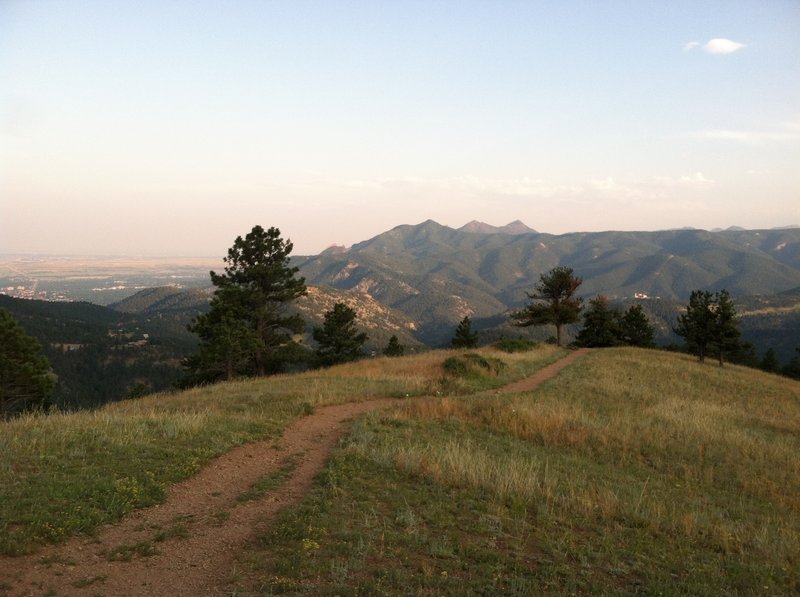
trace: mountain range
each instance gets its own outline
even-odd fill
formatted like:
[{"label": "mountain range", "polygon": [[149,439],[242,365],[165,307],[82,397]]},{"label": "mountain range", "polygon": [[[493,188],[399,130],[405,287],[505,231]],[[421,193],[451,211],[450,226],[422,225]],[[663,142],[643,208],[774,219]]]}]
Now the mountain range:
[{"label": "mountain range", "polygon": [[[800,337],[800,229],[703,231],[690,229],[652,232],[605,232],[556,235],[540,233],[517,221],[501,228],[473,221],[457,230],[429,220],[417,225],[403,225],[348,248],[334,247],[314,256],[292,257],[308,284],[308,294],[292,305],[308,323],[307,336],[336,302],[344,302],[356,311],[358,325],[368,333],[367,352],[378,355],[393,334],[409,349],[447,345],[460,319],[470,315],[483,342],[525,334],[534,339],[545,340],[552,330],[514,328],[508,314],[524,305],[541,274],[557,266],[569,266],[583,281],[578,293],[587,300],[601,293],[620,306],[636,301],[643,305],[662,345],[678,341],[671,330],[692,289],[730,290],[740,316],[743,337],[754,345],[758,358],[770,347],[784,363],[794,356]],[[57,402],[65,406],[89,406],[130,396],[142,390],[166,389],[181,376],[180,360],[195,351],[197,338],[185,328],[194,316],[207,310],[214,288],[161,287],[144,289],[108,307],[82,302],[50,302],[15,299],[0,294],[0,308],[6,308],[41,345],[59,379]]]},{"label": "mountain range", "polygon": [[500,228],[474,221],[457,230],[429,220],[417,225],[403,225],[348,248],[329,249],[318,255],[292,259],[310,284],[361,293],[414,320],[418,338],[429,345],[442,342],[462,317],[490,318],[523,306],[541,274],[557,266],[569,266],[584,281],[578,292],[586,298],[602,294],[617,300],[642,296],[684,303],[693,289],[728,290],[735,296],[800,294],[800,229],[708,231],[689,229],[648,232],[581,232],[559,235],[540,233],[517,221]]}]

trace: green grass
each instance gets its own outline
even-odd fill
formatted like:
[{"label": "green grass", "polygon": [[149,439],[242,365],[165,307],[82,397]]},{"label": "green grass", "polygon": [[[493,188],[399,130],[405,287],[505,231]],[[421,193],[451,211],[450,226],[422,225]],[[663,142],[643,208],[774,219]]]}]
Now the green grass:
[{"label": "green grass", "polygon": [[313,494],[299,508],[291,510],[243,556],[240,588],[263,594],[355,595],[360,594],[667,594],[790,594],[800,592],[800,383],[747,369],[701,365],[684,356],[630,349],[612,349],[593,352],[533,393],[421,398],[361,420],[320,476]]},{"label": "green grass", "polygon": [[237,496],[237,501],[241,502],[245,502],[259,499],[267,493],[276,489],[285,481],[296,468],[303,453],[297,453],[289,456],[284,464],[279,469],[264,476],[254,483],[248,491]]},{"label": "green grass", "polygon": [[[473,381],[447,378],[441,364],[456,352],[444,351],[393,359],[373,359],[305,374],[226,383],[175,394],[155,395],[110,405],[97,411],[66,414],[30,415],[0,424],[0,553],[10,555],[34,552],[43,543],[59,542],[74,534],[91,534],[100,525],[118,520],[127,512],[164,501],[168,485],[193,475],[208,461],[243,443],[278,437],[289,423],[321,406],[388,396],[401,397],[468,392]],[[492,376],[492,385],[521,377],[559,357],[559,351],[544,349],[521,356],[504,355],[507,366],[502,376]],[[253,489],[257,493],[269,490],[268,486]]]},{"label": "green grass", "polygon": [[[360,418],[340,445],[301,506],[285,510],[270,531],[258,537],[242,556],[230,588],[234,594],[387,595],[674,594],[795,594],[800,588],[800,382],[734,366],[701,365],[689,356],[635,349],[612,349],[592,351],[533,392],[505,393],[497,388],[545,366],[565,353],[544,345],[526,353],[444,351],[397,359],[374,359],[308,374],[234,383],[121,403],[93,413],[26,417],[0,425],[0,549],[9,554],[31,551],[41,544],[92,530],[132,509],[163,500],[167,485],[193,474],[209,459],[244,442],[277,437],[289,422],[324,405],[384,396],[412,397],[393,408]],[[120,546],[107,556],[116,559],[152,556],[159,540],[186,536],[186,525],[179,520],[167,528],[157,529],[151,542]],[[292,463],[259,481],[240,499],[256,499],[280,485],[291,472]],[[220,511],[217,518],[223,525],[230,512]]]}]

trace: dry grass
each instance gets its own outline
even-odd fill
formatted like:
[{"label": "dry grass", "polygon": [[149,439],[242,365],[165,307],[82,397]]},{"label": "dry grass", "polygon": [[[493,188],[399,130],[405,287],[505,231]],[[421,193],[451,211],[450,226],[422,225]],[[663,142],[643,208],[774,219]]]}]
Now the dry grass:
[{"label": "dry grass", "polygon": [[[129,511],[163,501],[167,485],[196,473],[209,460],[240,444],[278,436],[290,422],[320,406],[391,396],[407,397],[451,391],[453,383],[445,381],[442,363],[453,352],[426,352],[402,358],[379,358],[307,373],[237,381],[171,394],[160,394],[112,404],[93,412],[35,414],[0,423],[0,552],[13,554],[33,550],[43,542],[59,541],[78,532],[89,532],[98,525],[115,520]],[[492,380],[496,383],[525,376],[529,370],[556,358],[558,351],[543,349],[524,356],[507,355],[512,364],[503,378]],[[465,384],[456,383],[460,392],[470,390]]]},{"label": "dry grass", "polygon": [[354,430],[346,454],[465,492],[482,491],[500,502],[520,500],[535,512],[542,531],[541,544],[576,558],[637,561],[635,574],[660,587],[665,577],[678,576],[688,592],[713,593],[713,588],[749,592],[769,587],[800,588],[800,394],[800,383],[781,377],[730,365],[723,369],[679,355],[629,349],[595,351],[533,393],[507,394],[486,393],[468,397],[430,397],[404,403],[388,414],[374,415]]}]

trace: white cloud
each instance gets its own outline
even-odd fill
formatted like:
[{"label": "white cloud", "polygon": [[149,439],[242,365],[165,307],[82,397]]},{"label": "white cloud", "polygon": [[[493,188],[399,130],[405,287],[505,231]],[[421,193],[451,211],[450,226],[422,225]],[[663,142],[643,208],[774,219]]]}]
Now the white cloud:
[{"label": "white cloud", "polygon": [[703,47],[704,51],[711,54],[729,54],[745,47],[747,45],[724,38],[715,38],[706,43]]},{"label": "white cloud", "polygon": [[684,47],[684,51],[688,52],[701,47],[703,51],[710,54],[719,55],[729,54],[746,47],[748,45],[725,38],[714,38],[704,44],[694,41],[687,43]]}]

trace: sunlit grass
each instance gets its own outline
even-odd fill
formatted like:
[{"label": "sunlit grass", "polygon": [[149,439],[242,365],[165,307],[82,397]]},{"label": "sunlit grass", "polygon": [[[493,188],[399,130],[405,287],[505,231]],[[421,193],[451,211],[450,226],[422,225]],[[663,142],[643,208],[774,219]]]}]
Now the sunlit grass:
[{"label": "sunlit grass", "polygon": [[[206,462],[245,442],[278,437],[289,423],[321,406],[386,397],[409,397],[439,393],[471,391],[467,381],[447,379],[442,367],[443,360],[456,353],[435,351],[407,357],[371,359],[319,371],[220,384],[173,394],[160,394],[112,404],[96,411],[64,414],[28,415],[0,424],[0,553],[26,553],[47,542],[58,542],[75,533],[91,533],[98,525],[116,520],[129,511],[163,501],[168,485],[195,474]],[[490,382],[495,385],[520,377],[558,357],[561,352],[547,347],[522,355],[503,355],[510,362],[506,372]]]},{"label": "sunlit grass", "polygon": [[[429,594],[633,593],[664,594],[791,594],[800,590],[800,383],[745,368],[702,365],[686,356],[630,349],[594,351],[532,393],[429,397],[403,402],[390,411],[372,414],[357,424],[304,509],[287,513],[279,526],[246,559],[257,585],[293,593],[361,592]],[[319,546],[310,558],[295,541],[310,528],[316,528]]]}]

